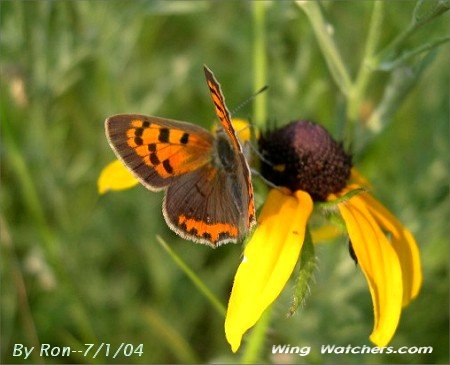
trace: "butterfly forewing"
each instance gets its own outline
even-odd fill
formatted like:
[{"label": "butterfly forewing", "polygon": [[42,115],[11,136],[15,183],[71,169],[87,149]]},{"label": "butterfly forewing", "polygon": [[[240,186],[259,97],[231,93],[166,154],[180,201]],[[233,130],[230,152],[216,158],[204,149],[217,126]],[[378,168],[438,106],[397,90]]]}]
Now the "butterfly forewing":
[{"label": "butterfly forewing", "polygon": [[238,140],[234,129],[232,125],[231,120],[230,114],[227,107],[225,103],[225,99],[221,90],[220,84],[218,82],[215,78],[213,73],[208,67],[204,66],[205,75],[210,92],[211,97],[215,107],[215,111],[223,129],[228,136],[232,144],[234,149],[242,152],[242,148]]},{"label": "butterfly forewing", "polygon": [[242,151],[242,147],[237,137],[231,122],[231,117],[225,102],[225,98],[223,95],[220,85],[209,68],[204,65],[204,70],[211,97],[215,107],[215,111],[218,118],[224,131],[227,135],[236,154],[238,160],[236,165],[240,167],[238,174],[238,184],[244,184],[246,190],[244,195],[248,197],[246,219],[246,227],[248,231],[256,222],[255,215],[255,210],[253,193],[253,189],[250,170],[248,164]]},{"label": "butterfly forewing", "polygon": [[199,168],[210,161],[213,141],[213,136],[200,126],[183,122],[160,118],[134,114],[123,114],[113,116],[107,119],[105,123],[106,134],[110,144],[117,156],[134,174],[145,186],[152,190],[159,190],[167,186],[178,176]]}]

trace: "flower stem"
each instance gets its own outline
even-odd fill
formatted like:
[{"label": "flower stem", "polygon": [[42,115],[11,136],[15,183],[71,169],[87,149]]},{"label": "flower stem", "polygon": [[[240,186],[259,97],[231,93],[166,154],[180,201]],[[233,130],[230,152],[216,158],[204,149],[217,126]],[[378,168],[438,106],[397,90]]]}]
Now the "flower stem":
[{"label": "flower stem", "polygon": [[[253,16],[253,68],[254,90],[260,89],[262,86],[266,85],[267,66],[266,47],[265,17],[266,7],[265,1],[257,1],[252,2]],[[267,95],[264,92],[254,99],[254,106],[253,113],[256,126],[263,126],[266,121],[267,106],[266,108]]]},{"label": "flower stem", "polygon": [[256,324],[252,331],[248,336],[247,345],[243,354],[240,362],[243,364],[253,364],[261,362],[260,353],[262,352],[262,348],[264,344],[265,336],[268,327],[269,327],[271,318],[272,306],[269,306],[265,311],[259,320]]},{"label": "flower stem", "polygon": [[[266,47],[265,16],[266,9],[266,5],[264,1],[252,1],[254,35],[253,44],[253,68],[254,90],[258,89],[267,84],[266,83],[267,68]],[[240,363],[245,364],[251,364],[260,362],[261,355],[265,338],[266,331],[270,324],[271,314],[271,305],[265,311],[248,336],[247,345],[241,359]],[[267,101],[266,94],[263,93],[255,98],[253,114],[256,126],[263,126],[266,121],[267,107]]]},{"label": "flower stem", "polygon": [[424,12],[425,4],[425,0],[419,0],[413,12],[413,16],[409,26],[390,43],[374,57],[374,61],[377,63],[383,62],[393,58],[393,56],[397,56],[397,53],[408,38],[424,25],[444,13],[450,9],[450,4],[448,0],[444,1],[438,1],[433,3],[433,9]]},{"label": "flower stem", "polygon": [[373,10],[363,58],[359,69],[357,77],[352,89],[349,99],[347,115],[350,121],[355,122],[358,118],[361,103],[364,97],[370,78],[373,73],[374,54],[378,43],[381,32],[383,14],[384,2],[382,1],[376,1],[373,6]]},{"label": "flower stem", "polygon": [[174,251],[170,247],[161,237],[157,235],[156,238],[158,242],[161,246],[169,255],[178,266],[189,278],[193,283],[199,290],[209,301],[220,315],[224,317],[226,312],[225,308],[221,302],[218,299],[202,281]]},{"label": "flower stem", "polygon": [[402,55],[397,58],[393,60],[384,61],[378,64],[377,66],[380,71],[384,71],[388,72],[392,71],[397,68],[406,64],[409,60],[418,55],[434,49],[450,41],[450,36],[443,36],[445,37],[440,37],[429,42],[425,44],[419,46],[411,50],[405,51]]},{"label": "flower stem", "polygon": [[329,70],[337,85],[343,94],[347,96],[350,94],[352,87],[352,82],[341,56],[332,36],[331,27],[324,18],[318,2],[314,1],[297,1],[297,3],[307,16],[310,22],[326,62]]}]

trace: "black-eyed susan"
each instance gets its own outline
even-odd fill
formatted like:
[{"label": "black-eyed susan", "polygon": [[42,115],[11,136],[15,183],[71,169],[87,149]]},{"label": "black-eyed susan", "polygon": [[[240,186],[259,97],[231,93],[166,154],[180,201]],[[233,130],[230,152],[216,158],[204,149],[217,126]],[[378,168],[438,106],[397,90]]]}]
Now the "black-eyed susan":
[{"label": "black-eyed susan", "polygon": [[[370,340],[378,346],[385,346],[395,333],[400,317],[401,309],[417,296],[422,282],[420,259],[417,245],[413,236],[388,210],[369,193],[369,183],[352,168],[351,158],[323,127],[310,122],[301,121],[292,123],[278,130],[262,135],[259,139],[259,146],[262,156],[261,174],[279,188],[271,189],[258,218],[258,226],[245,249],[242,261],[237,271],[229,302],[225,324],[226,337],[234,352],[239,348],[244,333],[256,323],[266,309],[280,294],[290,277],[298,260],[307,230],[307,226],[315,204],[332,204],[340,213],[345,223],[351,244],[352,251],[367,280],[372,298],[375,322]],[[136,186],[138,182],[120,161],[116,160],[105,167],[97,181],[100,194],[110,190],[122,190]],[[251,136],[246,121],[234,119],[233,123],[242,141],[248,141]],[[326,226],[325,235],[335,234],[336,230]],[[322,230],[319,235],[312,233],[313,238],[324,235]]]},{"label": "black-eyed susan", "polygon": [[306,121],[298,121],[261,136],[259,140],[259,148],[263,157],[261,171],[264,177],[283,189],[274,188],[269,193],[258,219],[258,226],[245,249],[243,259],[237,271],[229,302],[225,325],[226,336],[234,353],[239,347],[244,333],[255,324],[266,309],[280,294],[292,273],[301,251],[309,218],[316,203],[334,204],[344,221],[355,257],[367,280],[373,304],[374,316],[374,327],[369,339],[378,346],[385,346],[392,338],[398,325],[402,308],[418,295],[422,281],[421,266],[418,247],[412,234],[379,202],[368,192],[367,183],[352,167],[351,157],[345,153],[342,145],[333,140],[327,131],[319,125]]}]

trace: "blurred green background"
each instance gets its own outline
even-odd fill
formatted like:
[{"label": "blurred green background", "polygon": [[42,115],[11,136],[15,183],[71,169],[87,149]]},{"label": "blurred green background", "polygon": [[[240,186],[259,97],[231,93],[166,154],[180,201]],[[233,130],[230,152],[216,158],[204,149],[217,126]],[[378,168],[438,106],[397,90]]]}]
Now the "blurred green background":
[{"label": "blurred green background", "polygon": [[[201,65],[208,64],[219,79],[231,110],[255,91],[252,2],[84,1],[1,2],[1,10],[1,266],[2,284],[1,307],[1,363],[101,363],[151,363],[238,362],[245,346],[234,356],[225,340],[222,318],[156,241],[155,235],[159,234],[225,305],[242,250],[240,245],[226,245],[215,250],[181,240],[165,226],[161,211],[163,193],[150,193],[142,187],[98,196],[96,181],[102,168],[115,158],[105,139],[103,121],[114,113],[142,113],[197,123],[209,128],[215,119]],[[395,103],[387,126],[354,154],[355,165],[373,183],[375,195],[413,231],[421,248],[424,276],[422,293],[404,312],[392,346],[434,346],[430,355],[323,355],[319,352],[321,344],[368,345],[373,323],[372,305],[364,278],[349,257],[345,237],[316,248],[319,264],[307,303],[293,318],[286,318],[293,286],[289,285],[277,301],[261,358],[263,362],[344,363],[448,363],[449,324],[448,269],[449,204],[449,106],[448,43],[430,55],[419,77],[413,71],[427,53],[413,57],[402,71],[411,85]],[[293,119],[311,119],[325,125],[335,137],[342,138],[345,99],[333,80],[306,14],[293,1],[265,2],[267,62],[267,123],[284,124]],[[346,1],[322,4],[345,64],[352,76],[356,75],[364,49],[373,2]],[[76,352],[69,357],[39,358],[36,352],[27,360],[11,356],[15,342],[37,347],[41,343],[85,349],[84,343],[119,343],[143,344],[143,356],[87,358]],[[380,35],[380,49],[408,27],[416,2],[390,2],[385,5]],[[390,78],[389,72],[377,72],[370,83],[357,118],[363,123],[382,99]],[[426,24],[409,38],[404,46],[414,48],[448,34],[448,12]],[[310,356],[272,357],[272,343],[313,347]],[[238,111],[238,117],[252,118],[251,104]],[[345,141],[350,147],[359,141]]]}]

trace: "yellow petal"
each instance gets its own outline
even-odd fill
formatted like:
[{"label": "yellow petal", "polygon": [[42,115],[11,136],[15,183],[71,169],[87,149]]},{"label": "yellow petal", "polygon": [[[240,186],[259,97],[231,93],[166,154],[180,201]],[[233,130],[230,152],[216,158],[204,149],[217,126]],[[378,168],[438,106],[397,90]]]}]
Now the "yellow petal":
[{"label": "yellow petal", "polygon": [[306,223],[312,211],[313,203],[309,195],[301,191],[296,192],[294,196],[285,194],[274,188],[269,194],[258,221],[259,224],[245,250],[243,259],[237,271],[229,302],[225,324],[226,337],[234,353],[239,348],[243,334],[256,323],[264,311],[279,295],[289,278],[296,264],[304,239]]},{"label": "yellow petal", "polygon": [[380,347],[388,344],[395,332],[399,322],[402,305],[402,274],[399,260],[396,252],[377,223],[368,210],[365,203],[360,196],[356,196],[345,202],[339,204],[339,209],[344,220],[359,264],[368,282],[374,309],[374,329],[369,339]]},{"label": "yellow petal", "polygon": [[403,285],[403,306],[405,306],[418,295],[422,282],[422,273],[419,249],[415,240],[411,232],[402,225],[391,212],[386,209],[379,201],[369,194],[362,194],[361,197],[365,202],[367,207],[371,213],[383,230],[391,233],[391,243],[399,258],[402,271]]},{"label": "yellow petal", "polygon": [[123,164],[120,160],[115,160],[106,166],[101,172],[97,182],[98,190],[100,194],[103,194],[110,190],[122,190],[130,188],[138,184],[138,181],[132,174]]},{"label": "yellow petal", "polygon": [[251,139],[251,130],[252,126],[249,123],[249,122],[243,119],[233,118],[232,120],[232,124],[239,138],[242,142],[250,141]]}]

